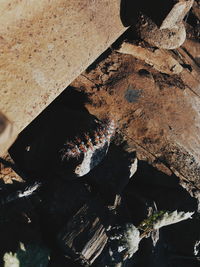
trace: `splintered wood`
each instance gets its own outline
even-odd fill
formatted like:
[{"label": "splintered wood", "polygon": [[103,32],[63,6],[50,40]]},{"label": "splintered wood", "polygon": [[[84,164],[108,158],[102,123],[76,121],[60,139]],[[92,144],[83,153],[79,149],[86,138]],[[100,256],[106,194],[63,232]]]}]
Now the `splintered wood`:
[{"label": "splintered wood", "polygon": [[99,204],[96,199],[92,199],[92,200],[84,205],[71,219],[66,226],[61,232],[58,236],[58,242],[61,248],[66,255],[76,259],[90,266],[100,254],[105,246],[107,242],[108,238],[106,234],[105,226],[103,221],[101,217],[104,210],[103,206],[98,209],[94,209],[96,204],[99,208]]}]

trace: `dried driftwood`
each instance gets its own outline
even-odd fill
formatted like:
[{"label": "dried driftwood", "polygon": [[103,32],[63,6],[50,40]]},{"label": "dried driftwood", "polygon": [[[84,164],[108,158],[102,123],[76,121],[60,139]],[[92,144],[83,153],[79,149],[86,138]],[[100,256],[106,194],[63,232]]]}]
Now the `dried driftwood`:
[{"label": "dried driftwood", "polygon": [[108,238],[106,232],[106,224],[109,222],[105,220],[105,208],[99,203],[97,199],[93,199],[85,204],[71,219],[60,233],[58,236],[58,242],[65,256],[80,261],[83,265],[90,266],[101,253],[105,246]]}]

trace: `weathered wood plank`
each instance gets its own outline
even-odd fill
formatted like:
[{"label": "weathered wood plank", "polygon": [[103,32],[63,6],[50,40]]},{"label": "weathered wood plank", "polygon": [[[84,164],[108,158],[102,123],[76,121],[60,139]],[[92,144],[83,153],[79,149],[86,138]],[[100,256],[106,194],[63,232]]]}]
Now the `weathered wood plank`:
[{"label": "weathered wood plank", "polygon": [[[155,61],[156,64],[149,65],[145,63],[145,55],[149,53],[148,48],[138,48],[133,45],[131,49],[140,51],[132,56],[123,54],[111,53],[109,57],[99,63],[99,65],[87,72],[85,72],[72,83],[74,87],[81,88],[88,93],[91,101],[87,106],[88,110],[99,118],[109,117],[115,120],[118,127],[118,131],[128,143],[129,152],[136,150],[139,158],[150,162],[169,174],[174,171],[179,177],[188,179],[200,188],[200,180],[198,179],[200,171],[200,167],[199,162],[200,158],[199,133],[200,122],[199,109],[199,90],[200,86],[199,75],[199,68],[192,60],[182,48],[177,50],[177,57],[168,51],[161,53],[165,64],[173,55],[176,64],[181,64],[183,67],[179,74],[169,74],[170,68],[165,67],[165,73],[158,71],[159,61],[151,54],[151,62]],[[190,70],[185,67],[184,63],[192,66]]]},{"label": "weathered wood plank", "polygon": [[104,212],[105,214],[105,209],[103,206],[99,206],[98,200],[94,199],[85,204],[71,219],[60,233],[58,236],[58,242],[60,246],[63,251],[65,256],[70,257],[73,259],[78,260],[84,262],[85,265],[90,266],[100,254],[105,246],[107,242],[108,238],[106,232],[105,226],[105,222],[101,217]]},{"label": "weathered wood plank", "polygon": [[0,0],[0,7],[0,109],[6,116],[13,125],[13,132],[8,141],[1,144],[0,153],[2,156],[21,130],[25,127],[71,82],[124,32],[126,28],[123,25],[120,18],[120,0],[89,1],[59,0],[45,0],[39,1],[36,5],[35,1],[14,1]]}]

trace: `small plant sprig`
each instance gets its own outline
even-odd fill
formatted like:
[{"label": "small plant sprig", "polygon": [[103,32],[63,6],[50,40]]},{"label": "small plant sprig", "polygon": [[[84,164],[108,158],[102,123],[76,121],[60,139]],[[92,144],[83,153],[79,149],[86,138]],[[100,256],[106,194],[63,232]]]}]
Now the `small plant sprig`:
[{"label": "small plant sprig", "polygon": [[161,227],[173,224],[191,218],[194,212],[187,212],[179,211],[179,212],[176,210],[171,212],[169,211],[160,210],[155,212],[146,219],[141,222],[138,227],[138,229],[142,231],[140,238],[147,237],[148,237],[150,233],[156,230],[159,230]]},{"label": "small plant sprig", "polygon": [[155,212],[146,219],[141,222],[137,228],[141,231],[142,231],[142,234],[140,236],[141,238],[149,236],[149,235],[154,229],[154,225],[158,219],[162,218],[162,216],[167,212],[164,210],[160,210]]}]

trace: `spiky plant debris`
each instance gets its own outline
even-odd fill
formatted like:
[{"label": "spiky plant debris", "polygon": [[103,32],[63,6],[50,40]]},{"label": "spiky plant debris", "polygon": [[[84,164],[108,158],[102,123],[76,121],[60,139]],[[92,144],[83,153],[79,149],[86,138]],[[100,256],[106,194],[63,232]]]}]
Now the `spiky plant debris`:
[{"label": "spiky plant debris", "polygon": [[165,211],[161,210],[154,213],[149,217],[139,224],[138,229],[142,231],[141,237],[147,237],[149,233],[155,230],[159,230],[162,227],[177,223],[184,220],[191,219],[191,216],[195,213],[193,212],[185,212],[181,211],[179,212],[176,210],[172,212]]}]

